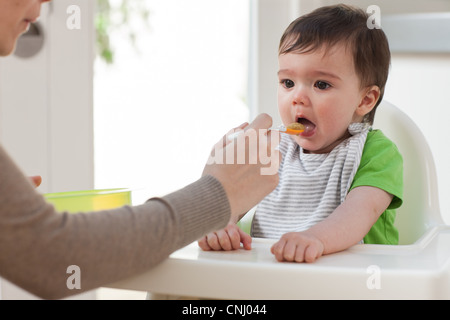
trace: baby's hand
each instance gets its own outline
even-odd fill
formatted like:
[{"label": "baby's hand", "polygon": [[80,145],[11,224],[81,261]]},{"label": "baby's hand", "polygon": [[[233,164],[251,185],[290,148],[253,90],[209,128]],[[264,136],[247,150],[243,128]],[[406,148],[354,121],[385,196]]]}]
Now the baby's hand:
[{"label": "baby's hand", "polygon": [[214,250],[218,251],[223,250],[227,251],[239,249],[242,242],[244,249],[249,250],[251,249],[251,244],[252,238],[248,234],[243,231],[234,223],[230,222],[225,229],[210,233],[198,241],[200,248],[206,251]]},{"label": "baby's hand", "polygon": [[313,262],[323,254],[324,248],[323,243],[316,237],[305,232],[291,232],[283,235],[278,242],[277,242],[271,247],[271,251],[275,256],[278,261],[301,262]]}]

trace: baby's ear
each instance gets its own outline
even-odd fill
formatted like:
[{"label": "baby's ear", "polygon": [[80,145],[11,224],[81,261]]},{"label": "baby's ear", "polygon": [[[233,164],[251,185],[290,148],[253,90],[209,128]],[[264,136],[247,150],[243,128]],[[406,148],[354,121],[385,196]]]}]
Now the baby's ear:
[{"label": "baby's ear", "polygon": [[359,116],[364,116],[370,112],[372,111],[372,110],[375,106],[380,96],[380,90],[378,86],[374,85],[365,89],[364,90],[365,94],[362,97],[360,104],[357,109],[356,112]]}]

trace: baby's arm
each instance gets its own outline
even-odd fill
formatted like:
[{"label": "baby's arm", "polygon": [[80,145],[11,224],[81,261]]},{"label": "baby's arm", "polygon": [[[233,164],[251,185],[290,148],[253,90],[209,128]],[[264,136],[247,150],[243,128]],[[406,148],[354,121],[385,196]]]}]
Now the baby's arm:
[{"label": "baby's arm", "polygon": [[206,251],[215,250],[226,250],[226,251],[239,249],[242,242],[244,249],[249,250],[251,249],[251,245],[252,239],[248,234],[243,231],[233,222],[229,222],[226,228],[215,232],[210,233],[199,240],[198,244],[200,248]]},{"label": "baby's arm", "polygon": [[392,195],[381,189],[375,187],[365,186],[360,186],[350,191],[345,200],[328,218],[303,232],[293,232],[285,234],[281,237],[279,241],[272,246],[271,251],[275,256],[278,261],[312,262],[322,255],[336,252],[344,250],[357,243],[367,234],[380,216],[387,208],[393,199]]}]

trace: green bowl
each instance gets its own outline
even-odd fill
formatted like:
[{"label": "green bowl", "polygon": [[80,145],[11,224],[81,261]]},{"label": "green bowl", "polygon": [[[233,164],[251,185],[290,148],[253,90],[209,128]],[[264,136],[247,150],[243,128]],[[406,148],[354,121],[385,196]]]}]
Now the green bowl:
[{"label": "green bowl", "polygon": [[79,212],[95,211],[102,210],[111,209],[131,204],[131,189],[117,188],[115,189],[107,189],[91,190],[53,193],[44,194],[44,196],[48,202],[52,203],[58,211]]}]

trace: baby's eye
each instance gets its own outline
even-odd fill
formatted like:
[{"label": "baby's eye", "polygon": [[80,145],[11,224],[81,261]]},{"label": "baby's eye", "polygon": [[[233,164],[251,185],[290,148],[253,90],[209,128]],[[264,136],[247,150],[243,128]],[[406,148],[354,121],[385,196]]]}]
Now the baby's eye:
[{"label": "baby's eye", "polygon": [[294,82],[292,80],[286,79],[285,80],[281,80],[281,82],[286,88],[290,88],[294,87]]},{"label": "baby's eye", "polygon": [[318,81],[313,85],[317,88],[321,90],[323,90],[327,89],[332,86],[331,85],[323,81]]}]

